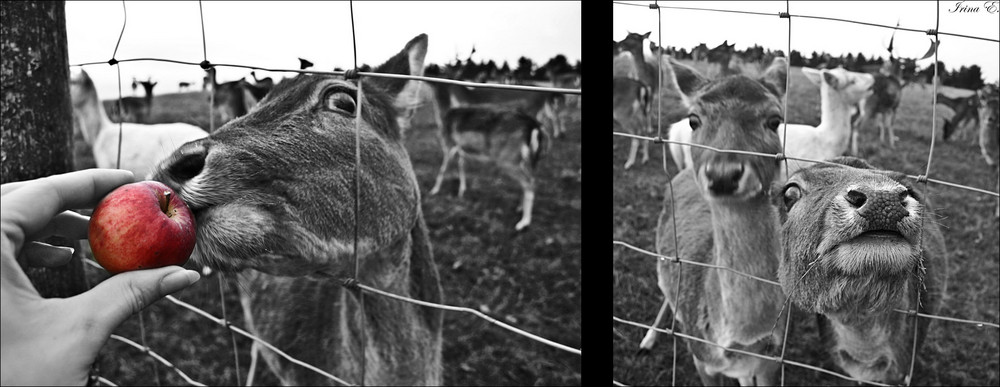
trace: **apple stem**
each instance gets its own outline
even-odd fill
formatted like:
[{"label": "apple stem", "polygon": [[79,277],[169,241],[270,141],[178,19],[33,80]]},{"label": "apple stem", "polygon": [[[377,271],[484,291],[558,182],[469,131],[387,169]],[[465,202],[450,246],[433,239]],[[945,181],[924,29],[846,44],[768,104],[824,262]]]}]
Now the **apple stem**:
[{"label": "apple stem", "polygon": [[171,193],[170,191],[166,191],[165,190],[164,195],[165,200],[161,203],[161,210],[165,213],[167,212],[171,197]]}]

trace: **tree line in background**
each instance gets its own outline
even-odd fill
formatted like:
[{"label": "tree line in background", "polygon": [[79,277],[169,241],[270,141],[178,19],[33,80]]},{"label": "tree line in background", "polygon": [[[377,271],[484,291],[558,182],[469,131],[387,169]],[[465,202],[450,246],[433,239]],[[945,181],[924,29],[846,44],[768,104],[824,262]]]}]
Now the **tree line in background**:
[{"label": "tree line in background", "polygon": [[474,62],[471,57],[464,61],[457,59],[453,62],[442,65],[430,64],[425,70],[425,75],[480,82],[495,82],[511,84],[518,84],[530,81],[547,81],[558,75],[570,73],[581,74],[581,61],[576,61],[575,65],[571,65],[565,56],[561,54],[549,59],[545,64],[538,66],[529,58],[523,56],[518,59],[516,67],[512,68],[506,60],[499,67],[494,60]]},{"label": "tree line in background", "polygon": [[[825,52],[821,53],[814,51],[807,57],[797,50],[792,50],[789,59],[790,66],[818,68],[833,68],[841,66],[850,71],[873,73],[878,71],[886,59],[882,57],[866,57],[863,53],[853,54],[849,53],[845,56],[834,56]],[[938,62],[938,73],[941,84],[953,87],[976,90],[984,86],[982,70],[978,65],[964,66],[949,70],[943,62]],[[934,73],[933,63],[921,69],[913,62],[905,63],[902,70],[904,79],[922,83],[931,83]],[[784,56],[783,51],[766,49],[757,44],[744,50],[735,52],[746,62],[760,62],[767,58],[775,56]],[[667,52],[676,58],[683,59],[703,60],[704,55],[709,49],[704,43],[689,50],[682,48],[667,47]]]}]

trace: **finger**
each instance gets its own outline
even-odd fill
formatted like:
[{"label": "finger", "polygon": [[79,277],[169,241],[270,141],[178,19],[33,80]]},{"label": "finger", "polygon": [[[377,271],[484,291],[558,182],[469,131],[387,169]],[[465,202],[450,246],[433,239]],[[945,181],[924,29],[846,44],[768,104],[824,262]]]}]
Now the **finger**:
[{"label": "finger", "polygon": [[7,183],[0,185],[0,196],[5,195],[21,187],[31,181],[20,181],[18,182]]},{"label": "finger", "polygon": [[90,318],[95,319],[100,326],[110,332],[132,315],[165,296],[187,287],[197,281],[200,277],[198,273],[178,266],[170,266],[161,268],[126,272],[115,275],[102,282],[92,289],[78,296],[82,299]]},{"label": "finger", "polygon": [[53,267],[65,265],[72,259],[73,255],[74,249],[70,247],[56,246],[41,242],[28,242],[22,249],[18,258],[21,261],[32,267]]},{"label": "finger", "polygon": [[36,234],[29,236],[33,239],[39,240],[54,235],[60,236],[72,240],[87,239],[88,235],[89,217],[80,214],[73,211],[65,211],[54,217],[42,230]]},{"label": "finger", "polygon": [[64,210],[72,208],[91,207],[106,194],[118,186],[132,182],[134,178],[132,172],[124,170],[92,169],[82,171],[67,173],[34,180],[4,195],[0,207],[5,225],[9,222],[29,235],[34,235],[44,227],[52,217]]}]

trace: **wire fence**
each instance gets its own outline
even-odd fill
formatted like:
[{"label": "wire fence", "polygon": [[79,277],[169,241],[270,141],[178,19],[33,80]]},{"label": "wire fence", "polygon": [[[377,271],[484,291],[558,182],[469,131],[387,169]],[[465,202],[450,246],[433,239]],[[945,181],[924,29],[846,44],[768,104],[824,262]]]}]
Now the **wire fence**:
[{"label": "wire fence", "polygon": [[[795,14],[790,14],[788,0],[784,12],[767,13],[719,9],[667,6],[659,5],[658,0],[650,4],[625,3],[616,1],[616,5],[647,7],[657,11],[659,37],[658,46],[664,47],[662,36],[662,18],[661,9],[678,9],[766,16],[788,19],[788,38],[787,55],[791,55],[792,18],[814,19],[857,24],[888,29],[924,33],[934,37],[934,62],[939,63],[937,56],[939,44],[939,34],[999,43],[1000,39],[986,38],[939,31],[940,15],[940,2],[937,2],[937,15],[935,28],[923,30],[826,17]],[[828,370],[815,366],[785,359],[785,345],[787,341],[788,326],[786,325],[780,356],[776,357],[727,347],[702,338],[678,332],[674,326],[677,318],[671,318],[671,328],[664,329],[613,316],[612,322],[669,334],[673,340],[672,384],[676,385],[677,338],[703,343],[730,352],[777,362],[781,365],[781,385],[785,384],[783,367],[787,364],[831,375],[849,381],[883,386],[887,384],[858,379],[842,373]],[[674,144],[702,148],[718,153],[740,154],[772,158],[787,165],[788,159],[821,164],[835,164],[827,161],[785,155],[784,145],[786,141],[782,140],[782,153],[772,154],[732,149],[724,149],[687,142],[663,139],[661,118],[658,112],[657,137],[647,137],[629,133],[613,132],[614,136],[652,142],[656,144]],[[613,240],[613,246],[621,246],[635,252],[656,258],[661,262],[669,261],[677,264],[676,294],[680,295],[681,269],[684,264],[725,271],[774,286],[781,286],[778,282],[723,266],[683,259],[678,256],[667,256],[639,248],[625,241]],[[1000,323],[979,321],[921,313],[916,310],[893,309],[893,311],[913,318],[914,326],[913,344],[908,374],[904,381],[908,386],[912,381],[918,339],[915,318],[922,318],[966,324],[980,328],[1000,329]],[[1000,198],[1000,193],[950,182],[929,178],[936,130],[936,112],[932,112],[931,141],[924,175],[905,175],[923,184],[932,183]],[[938,66],[934,66],[934,74],[931,111],[936,104],[938,85]],[[668,172],[668,188],[671,206],[675,203],[671,176]],[[673,235],[675,250],[680,251],[676,233],[677,227],[674,222]],[[667,173],[667,149],[663,146],[663,170]],[[791,70],[786,73],[786,91],[791,89]],[[659,78],[662,78],[662,55],[656,55],[659,67]],[[783,99],[783,111],[788,113],[787,91]],[[662,110],[662,93],[657,92],[657,106]],[[790,314],[789,299],[785,299],[779,319],[784,310],[788,309]],[[614,385],[626,385],[616,380],[612,380]],[[791,315],[786,317],[786,324],[790,323]],[[662,79],[657,79],[659,86],[663,85]],[[922,249],[923,238],[921,234],[920,240]],[[677,217],[671,217],[675,223]]]},{"label": "wire fence", "polygon": [[[429,302],[384,291],[358,282],[360,263],[358,259],[358,217],[360,213],[358,175],[361,166],[360,149],[360,123],[362,119],[363,81],[364,77],[398,79],[441,83],[469,87],[582,95],[582,89],[574,89],[518,85],[471,82],[432,77],[358,71],[354,28],[353,1],[351,7],[352,40],[354,44],[354,69],[345,71],[318,71],[294,69],[277,69],[241,64],[214,64],[209,61],[204,26],[204,13],[199,2],[201,21],[204,60],[198,63],[162,58],[145,58],[115,59],[127,22],[127,11],[123,0],[122,5],[124,18],[122,29],[111,60],[74,64],[70,66],[88,66],[108,64],[116,67],[118,75],[118,103],[119,113],[123,112],[122,103],[120,63],[148,61],[169,63],[199,67],[207,71],[216,67],[227,67],[288,73],[342,76],[350,78],[357,77],[358,86],[355,136],[354,253],[353,260],[355,269],[353,277],[343,279],[342,284],[346,289],[354,291],[359,299],[361,310],[365,311],[364,302],[365,294],[389,298],[425,307],[470,314],[489,323],[539,343],[577,355],[582,355],[581,350],[542,337],[505,323],[475,309]],[[192,311],[227,328],[230,332],[244,336],[269,349],[291,362],[317,373],[341,385],[355,385],[317,367],[294,358],[267,342],[230,323],[226,317],[224,306],[221,319],[169,295],[165,298],[177,305]],[[164,358],[145,345],[145,330],[141,329],[141,344],[113,334],[112,339],[123,342],[138,349],[175,372],[192,385],[205,385],[192,379]],[[367,373],[364,353],[367,348],[367,337],[363,336],[366,330],[362,325],[360,385],[364,385]],[[123,120],[119,120],[118,160],[115,167],[120,167],[122,126]],[[208,105],[211,118],[214,102],[214,90]],[[107,385],[116,385],[102,377],[96,376],[98,381]],[[210,132],[214,131],[214,117],[210,122]],[[96,262],[84,260],[88,264],[100,268]],[[224,290],[220,278],[220,297]],[[240,361],[236,356],[237,375]],[[234,337],[234,357],[237,351]],[[143,317],[140,313],[140,326]]]}]

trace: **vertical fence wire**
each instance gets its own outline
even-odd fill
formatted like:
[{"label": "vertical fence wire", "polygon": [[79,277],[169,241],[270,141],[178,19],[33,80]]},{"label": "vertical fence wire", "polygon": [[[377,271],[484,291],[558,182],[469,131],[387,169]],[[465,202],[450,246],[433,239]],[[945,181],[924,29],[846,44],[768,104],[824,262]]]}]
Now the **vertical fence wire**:
[{"label": "vertical fence wire", "polygon": [[[937,1],[935,30],[926,32],[935,36],[934,45],[934,73],[932,103],[932,134],[925,174],[916,178],[923,186],[926,193],[935,142],[936,122],[936,112],[934,108],[937,100],[938,58],[940,19],[940,2]],[[913,309],[906,313],[913,321],[913,343],[909,371],[905,381],[906,385],[911,384],[916,358],[916,349],[918,341],[918,318],[922,315],[919,310],[921,292],[925,287],[922,281],[925,268],[922,263],[918,268],[921,281],[916,288]],[[791,318],[791,310],[789,310],[782,348],[781,357],[777,359],[781,364],[781,384],[784,385],[784,360],[785,346]],[[788,1],[786,0],[786,13],[779,16],[788,18],[788,41],[786,58],[790,69],[791,37],[791,20]],[[662,134],[662,125],[660,115],[662,104],[659,91],[657,97],[658,104],[657,131],[658,135],[655,140],[664,144]],[[786,74],[786,91],[783,97],[783,107],[786,115],[784,124],[786,128],[784,135],[787,139],[787,91],[790,87],[790,70]],[[672,384],[676,385],[676,337],[673,325],[677,318],[672,318],[671,333],[674,338],[674,347]],[[662,17],[660,13],[661,8],[657,2],[648,6],[657,10],[659,33],[659,45],[663,50],[662,35]],[[676,222],[674,218],[675,258],[680,269],[679,250],[676,234]],[[658,56],[658,86],[662,88],[662,56]],[[921,216],[920,249],[924,250],[924,227],[925,218]],[[672,205],[674,201],[672,184],[669,178],[668,182]],[[788,178],[787,163],[787,157],[781,157],[785,164],[785,177]],[[785,156],[785,141],[782,141],[782,152],[781,156]],[[678,270],[678,295],[680,288],[680,270]],[[666,158],[664,152],[664,171],[666,172]],[[666,258],[661,256],[658,262]]]},{"label": "vertical fence wire", "polygon": [[[228,327],[230,324],[230,320],[228,319],[226,305],[226,287],[223,279],[224,275],[220,272],[218,275],[218,279],[220,298],[222,309],[222,317]],[[229,333],[233,347],[234,361],[236,368],[235,375],[238,387],[242,385],[240,375],[240,367],[238,351],[235,334],[231,329],[226,329]]]},{"label": "vertical fence wire", "polygon": [[[358,281],[360,269],[358,246],[360,211],[360,137],[360,124],[362,120],[363,90],[363,77],[357,76],[357,88],[355,126],[355,159],[354,178],[355,186],[354,209],[354,234],[353,238],[354,280]],[[365,353],[367,346],[365,299],[363,291],[356,290],[360,308],[361,344],[360,360],[361,364],[361,378],[358,385],[364,386],[366,373],[366,358]],[[359,71],[358,64],[353,1],[349,2],[350,8],[353,54],[353,72]]]}]

